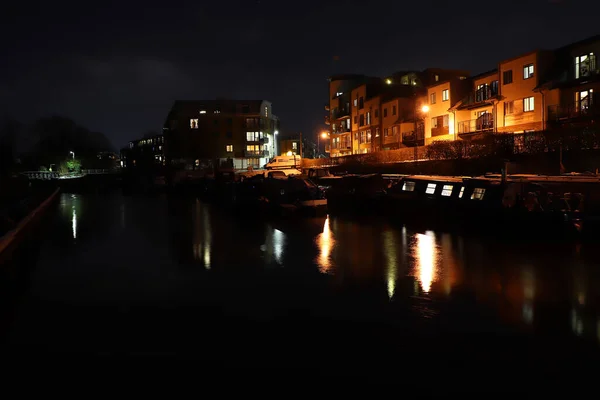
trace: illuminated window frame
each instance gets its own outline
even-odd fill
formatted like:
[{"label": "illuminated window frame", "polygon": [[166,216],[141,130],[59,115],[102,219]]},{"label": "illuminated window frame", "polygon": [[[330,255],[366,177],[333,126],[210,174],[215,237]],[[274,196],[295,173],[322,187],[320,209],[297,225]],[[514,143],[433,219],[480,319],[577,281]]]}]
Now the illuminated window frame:
[{"label": "illuminated window frame", "polygon": [[413,192],[415,188],[415,182],[413,181],[405,181],[402,188],[403,191]]},{"label": "illuminated window frame", "polygon": [[437,186],[437,184],[433,183],[428,183],[427,188],[425,192],[427,194],[434,194]]},{"label": "illuminated window frame", "polygon": [[471,196],[471,200],[483,200],[485,193],[486,189],[482,188],[475,188]]},{"label": "illuminated window frame", "polygon": [[458,197],[461,198],[462,198],[464,194],[465,188],[466,187],[462,186],[459,193]]},{"label": "illuminated window frame", "polygon": [[442,190],[441,195],[447,197],[451,196],[453,189],[453,185],[444,185]]}]

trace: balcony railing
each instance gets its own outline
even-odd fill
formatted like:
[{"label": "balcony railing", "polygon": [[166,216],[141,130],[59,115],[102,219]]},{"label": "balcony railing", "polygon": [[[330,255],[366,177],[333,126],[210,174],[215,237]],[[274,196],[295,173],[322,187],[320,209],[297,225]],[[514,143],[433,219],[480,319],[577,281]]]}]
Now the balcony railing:
[{"label": "balcony railing", "polygon": [[402,144],[406,146],[423,146],[424,144],[424,132],[421,131],[416,134],[413,132],[407,132],[403,133],[402,138]]},{"label": "balcony railing", "polygon": [[458,123],[458,134],[465,134],[485,132],[493,132],[494,128],[494,122],[492,114],[487,113],[483,116],[476,119],[472,120],[463,121]]},{"label": "balcony railing", "polygon": [[463,99],[462,107],[476,106],[490,101],[498,96],[498,92],[497,88],[490,86],[486,86],[482,88],[470,93],[467,97]]},{"label": "balcony railing", "polygon": [[334,109],[332,112],[332,118],[334,119],[349,118],[350,114],[349,109],[344,108],[342,109]]},{"label": "balcony railing", "polygon": [[351,131],[350,127],[346,127],[346,126],[342,124],[338,126],[336,126],[335,130],[332,131],[333,134],[338,134],[347,133]]},{"label": "balcony railing", "polygon": [[269,157],[269,151],[264,150],[260,151],[254,151],[246,150],[244,153],[245,157]]},{"label": "balcony railing", "polygon": [[578,104],[558,105],[554,105],[548,106],[548,122],[557,122],[583,118],[596,117],[600,117],[600,106],[599,106],[593,102],[585,102],[585,101]]}]

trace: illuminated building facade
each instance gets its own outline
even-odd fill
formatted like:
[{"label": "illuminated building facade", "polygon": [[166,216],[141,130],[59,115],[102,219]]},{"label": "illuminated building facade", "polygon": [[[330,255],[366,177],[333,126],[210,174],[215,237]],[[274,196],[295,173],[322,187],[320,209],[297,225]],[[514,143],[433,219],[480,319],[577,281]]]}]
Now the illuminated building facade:
[{"label": "illuminated building facade", "polygon": [[226,165],[236,169],[257,168],[264,166],[268,160],[278,153],[276,137],[279,132],[279,119],[272,113],[272,104],[265,100],[216,100],[176,101],[168,114],[164,125],[163,132],[168,145],[166,157],[170,165],[191,169],[203,166],[213,166]]},{"label": "illuminated building facade", "polygon": [[421,71],[401,71],[384,78],[376,78],[361,76],[336,76],[329,79],[330,104],[326,108],[331,114],[325,119],[330,126],[330,153],[332,157],[427,144],[437,141],[476,139],[491,133],[522,133],[580,124],[586,125],[600,120],[600,70],[597,59],[600,49],[600,35],[552,51],[538,50],[499,62],[497,68],[471,77],[467,71],[436,69],[432,68]]},{"label": "illuminated building facade", "polygon": [[165,139],[163,135],[157,135],[155,136],[147,137],[129,142],[128,147],[121,149],[120,154],[120,161],[121,167],[129,169],[153,169],[166,165],[165,152]]}]

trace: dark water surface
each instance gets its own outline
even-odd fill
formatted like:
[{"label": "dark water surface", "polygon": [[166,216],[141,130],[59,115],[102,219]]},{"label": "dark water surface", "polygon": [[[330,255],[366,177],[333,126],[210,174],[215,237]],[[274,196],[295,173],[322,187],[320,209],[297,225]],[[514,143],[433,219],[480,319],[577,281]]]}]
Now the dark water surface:
[{"label": "dark water surface", "polygon": [[[404,368],[433,368],[428,374],[479,374],[490,379],[492,369],[509,373],[537,371],[539,379],[555,379],[598,363],[597,353],[600,342],[600,291],[599,247],[594,244],[513,240],[505,237],[465,237],[395,225],[380,220],[356,221],[331,217],[290,223],[261,220],[249,212],[248,218],[236,219],[219,209],[190,196],[125,196],[117,192],[103,195],[62,194],[43,242],[39,261],[31,273],[30,283],[18,304],[6,345],[9,351],[48,354],[124,355],[146,357],[177,357],[207,360],[215,367],[252,368],[307,368],[317,372],[382,377]],[[418,380],[430,375],[414,374]]]}]

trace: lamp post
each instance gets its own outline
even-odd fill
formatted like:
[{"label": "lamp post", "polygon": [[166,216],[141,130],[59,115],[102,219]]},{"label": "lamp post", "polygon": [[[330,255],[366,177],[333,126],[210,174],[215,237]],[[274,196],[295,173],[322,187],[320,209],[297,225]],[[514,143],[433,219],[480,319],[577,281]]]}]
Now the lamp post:
[{"label": "lamp post", "polygon": [[[421,119],[422,118],[417,118],[417,113],[416,98],[415,100],[415,120],[414,141],[414,161],[416,162],[418,158],[418,123]],[[424,114],[428,113],[429,111],[429,106],[425,104],[421,107],[420,111]],[[423,125],[426,125],[424,120],[423,120]],[[424,126],[423,127],[423,131],[424,130]]]},{"label": "lamp post", "polygon": [[74,160],[75,153],[72,151],[71,151],[68,153],[72,155],[72,159]]},{"label": "lamp post", "polygon": [[322,131],[318,138],[317,143],[317,158],[319,158],[320,150],[320,140],[321,138],[325,139],[329,136],[327,131]]}]

